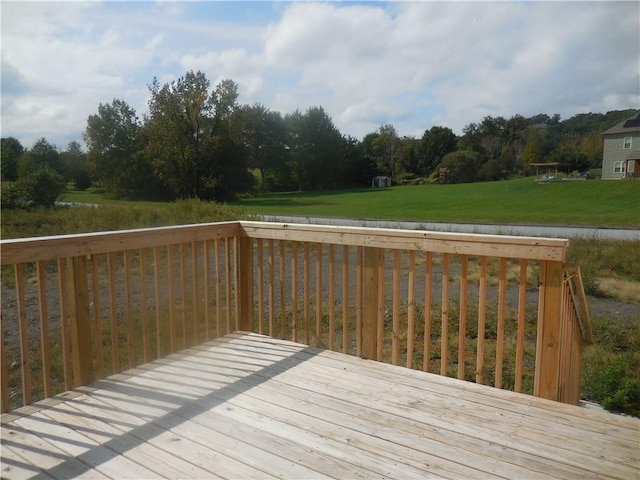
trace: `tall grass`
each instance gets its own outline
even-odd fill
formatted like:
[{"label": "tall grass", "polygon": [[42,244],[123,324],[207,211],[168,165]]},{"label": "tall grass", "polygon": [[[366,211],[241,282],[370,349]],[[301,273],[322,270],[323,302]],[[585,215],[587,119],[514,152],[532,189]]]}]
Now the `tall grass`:
[{"label": "tall grass", "polygon": [[81,233],[151,227],[236,220],[245,217],[239,210],[215,203],[192,199],[178,201],[174,203],[160,203],[133,205],[67,206],[50,209],[40,208],[28,210],[2,210],[1,236],[3,239]]}]

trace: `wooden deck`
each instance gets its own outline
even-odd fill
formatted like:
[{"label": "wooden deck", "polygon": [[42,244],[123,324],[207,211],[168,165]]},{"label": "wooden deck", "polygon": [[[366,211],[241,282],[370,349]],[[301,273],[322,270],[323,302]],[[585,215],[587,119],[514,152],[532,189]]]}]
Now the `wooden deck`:
[{"label": "wooden deck", "polygon": [[581,478],[637,479],[640,475],[640,420],[624,417],[402,368],[253,334],[233,334],[79,389],[2,416],[2,478],[323,478]]}]

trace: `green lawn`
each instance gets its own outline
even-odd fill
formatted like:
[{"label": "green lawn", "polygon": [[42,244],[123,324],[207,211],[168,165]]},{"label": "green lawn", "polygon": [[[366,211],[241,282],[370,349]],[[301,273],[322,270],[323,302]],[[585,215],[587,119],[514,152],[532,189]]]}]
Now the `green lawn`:
[{"label": "green lawn", "polygon": [[591,180],[585,181],[569,181],[540,184],[529,178],[506,181],[455,185],[427,185],[394,187],[383,189],[367,189],[335,191],[270,194],[243,200],[232,204],[247,213],[258,214],[317,216],[333,216],[338,217],[486,223],[578,225],[640,227],[640,182]]}]

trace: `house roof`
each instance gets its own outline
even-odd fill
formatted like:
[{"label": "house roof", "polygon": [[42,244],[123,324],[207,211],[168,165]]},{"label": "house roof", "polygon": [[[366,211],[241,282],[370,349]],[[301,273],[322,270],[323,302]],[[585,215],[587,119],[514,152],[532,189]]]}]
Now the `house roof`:
[{"label": "house roof", "polygon": [[637,150],[633,150],[626,158],[626,160],[640,160],[640,149],[635,149]]},{"label": "house roof", "polygon": [[619,134],[635,132],[640,132],[640,113],[626,120],[603,132],[603,135]]}]

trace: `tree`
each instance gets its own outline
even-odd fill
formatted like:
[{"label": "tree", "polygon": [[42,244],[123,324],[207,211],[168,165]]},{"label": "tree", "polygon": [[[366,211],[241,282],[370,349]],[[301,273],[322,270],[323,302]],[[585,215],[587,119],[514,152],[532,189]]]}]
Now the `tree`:
[{"label": "tree", "polygon": [[266,191],[268,185],[273,185],[276,175],[282,181],[286,177],[290,176],[289,167],[286,161],[286,151],[285,147],[286,135],[285,123],[279,112],[274,112],[258,103],[251,106],[242,107],[242,126],[244,142],[249,153],[249,167],[260,170],[261,182],[261,190]]},{"label": "tree", "polygon": [[60,157],[65,179],[73,181],[78,190],[84,190],[91,186],[92,183],[90,173],[87,164],[86,155],[77,141],[71,141],[68,145],[66,151],[61,152]]},{"label": "tree", "polygon": [[294,162],[298,185],[301,190],[334,188],[341,184],[341,174],[340,155],[343,139],[338,129],[334,125],[332,120],[322,107],[310,107],[304,115],[297,110],[284,118],[287,128],[287,143]]},{"label": "tree", "polygon": [[39,169],[45,167],[50,169],[58,173],[62,173],[62,169],[57,148],[44,138],[40,138],[31,149],[25,152],[20,158],[18,162],[18,177],[22,177],[34,172]]},{"label": "tree", "polygon": [[532,125],[527,130],[525,134],[525,141],[526,141],[522,156],[522,166],[524,169],[528,169],[532,163],[539,163],[543,161],[544,157],[544,140],[545,130],[541,127],[537,125]]},{"label": "tree", "polygon": [[384,173],[392,177],[396,176],[397,163],[400,146],[400,140],[394,126],[390,124],[385,124],[380,127],[378,131],[378,135],[373,142],[373,151],[377,160],[379,170]]},{"label": "tree", "polygon": [[11,137],[1,138],[1,147],[0,176],[3,181],[15,181],[18,176],[18,161],[24,152],[24,148],[18,139]]},{"label": "tree", "polygon": [[346,187],[363,187],[370,186],[372,178],[377,175],[376,165],[371,156],[365,154],[362,142],[351,136],[344,138],[341,152],[343,175],[343,180],[342,185]]},{"label": "tree", "polygon": [[477,181],[480,162],[479,161],[479,154],[471,151],[456,151],[446,155],[438,168],[447,168],[449,171],[448,178],[455,183],[467,183]]},{"label": "tree", "polygon": [[400,142],[396,165],[397,165],[398,173],[416,174],[418,171],[418,155],[417,151],[419,142],[413,137],[404,136],[400,140]]},{"label": "tree", "polygon": [[154,184],[153,172],[150,165],[144,158],[141,126],[135,111],[124,100],[114,99],[111,104],[100,104],[97,114],[89,116],[86,130],[83,137],[88,147],[87,160],[95,170],[105,189],[109,192],[118,196],[140,197],[149,191],[150,186]]},{"label": "tree", "polygon": [[425,174],[431,173],[447,154],[453,152],[457,149],[458,138],[451,129],[447,127],[433,126],[430,130],[425,130],[418,147],[419,161],[419,167],[420,173]]},{"label": "tree", "polygon": [[602,166],[603,152],[603,139],[601,133],[595,133],[582,139],[580,146],[580,153],[586,160],[588,167],[593,168],[597,168]]},{"label": "tree", "polygon": [[241,116],[238,111],[237,96],[237,86],[232,80],[222,80],[213,92],[209,92],[209,82],[202,72],[190,71],[176,81],[161,86],[156,78],[150,86],[149,117],[144,129],[148,137],[147,152],[153,163],[154,169],[159,178],[170,187],[174,195],[180,198],[194,197],[203,199],[230,200],[236,193],[248,190],[253,180],[247,169],[248,156],[241,139]]}]

